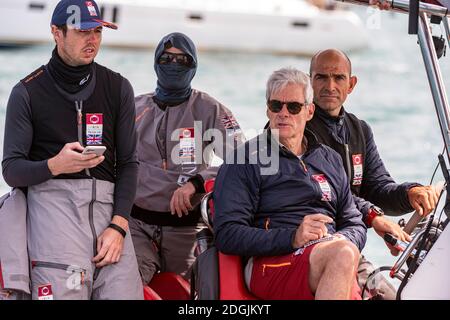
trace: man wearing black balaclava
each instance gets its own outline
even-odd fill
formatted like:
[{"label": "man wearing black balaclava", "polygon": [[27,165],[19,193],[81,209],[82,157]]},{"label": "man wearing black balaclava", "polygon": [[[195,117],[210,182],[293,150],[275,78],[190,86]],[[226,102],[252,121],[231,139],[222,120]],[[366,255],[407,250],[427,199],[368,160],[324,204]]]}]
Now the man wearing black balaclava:
[{"label": "man wearing black balaclava", "polygon": [[[182,33],[171,33],[163,38],[158,45],[155,52],[154,68],[158,78],[155,92],[136,97],[137,119],[139,169],[137,194],[130,221],[130,229],[143,282],[147,284],[157,271],[171,271],[188,278],[188,271],[195,258],[194,253],[195,234],[205,226],[200,222],[199,195],[204,192],[204,182],[216,176],[218,167],[210,166],[213,156],[212,152],[205,152],[214,149],[215,154],[223,158],[224,150],[229,151],[244,140],[239,125],[227,108],[206,93],[191,88],[191,82],[197,70],[197,58],[196,49],[191,39]],[[212,138],[202,139],[207,129],[216,129],[217,135]]]}]

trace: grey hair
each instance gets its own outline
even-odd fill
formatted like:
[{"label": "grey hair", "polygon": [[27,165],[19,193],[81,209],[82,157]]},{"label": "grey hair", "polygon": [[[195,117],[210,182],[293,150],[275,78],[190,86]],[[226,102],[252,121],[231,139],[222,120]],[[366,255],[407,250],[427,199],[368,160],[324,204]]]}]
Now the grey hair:
[{"label": "grey hair", "polygon": [[310,78],[307,74],[303,72],[292,67],[287,67],[274,71],[267,81],[266,90],[266,100],[269,100],[272,95],[273,94],[283,89],[289,84],[295,84],[303,86],[304,90],[305,102],[310,105],[313,101],[313,91]]}]

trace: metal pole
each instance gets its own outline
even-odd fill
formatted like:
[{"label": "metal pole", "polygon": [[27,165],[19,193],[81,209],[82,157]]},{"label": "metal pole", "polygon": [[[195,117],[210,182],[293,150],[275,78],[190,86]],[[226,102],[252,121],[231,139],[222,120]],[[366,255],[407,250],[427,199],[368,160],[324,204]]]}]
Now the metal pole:
[{"label": "metal pole", "polygon": [[[424,12],[430,14],[443,17],[450,16],[450,12],[446,7],[422,2],[419,2],[419,12]],[[404,13],[409,13],[409,0],[384,0],[392,5],[389,11]],[[371,0],[335,0],[341,2],[350,3],[367,6],[373,6],[368,2]]]},{"label": "metal pole", "polygon": [[443,22],[446,35],[447,41],[450,48],[450,20],[449,22],[450,18],[448,17],[443,17]]},{"label": "metal pole", "polygon": [[419,0],[410,0],[409,3],[409,14],[408,29],[408,33],[411,34],[417,34],[418,32],[418,26],[419,4]]},{"label": "metal pole", "polygon": [[434,102],[435,107],[438,117],[439,122],[447,153],[447,159],[450,163],[450,123],[449,106],[447,97],[436,53],[428,20],[426,13],[421,12],[419,18],[419,28],[418,37],[421,50]]}]

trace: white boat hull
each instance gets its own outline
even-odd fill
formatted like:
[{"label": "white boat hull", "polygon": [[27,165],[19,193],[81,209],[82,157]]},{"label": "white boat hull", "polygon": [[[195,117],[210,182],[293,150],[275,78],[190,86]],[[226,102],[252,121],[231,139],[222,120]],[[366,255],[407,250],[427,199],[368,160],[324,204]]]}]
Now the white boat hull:
[{"label": "white boat hull", "polygon": [[[258,8],[252,11],[219,10],[209,6],[202,10],[200,1],[183,1],[184,5],[165,7],[152,5],[155,1],[146,2],[140,1],[97,1],[104,11],[104,19],[108,21],[115,20],[120,30],[104,32],[103,45],[122,47],[154,47],[163,36],[171,32],[182,32],[190,36],[200,50],[235,51],[249,51],[312,55],[319,50],[334,47],[349,51],[365,48],[368,43],[367,33],[360,19],[355,13],[347,11],[322,11],[305,3],[295,7],[262,10]],[[56,0],[43,1],[39,0],[1,0],[0,5],[0,44],[29,44],[51,42],[50,19]],[[248,0],[257,7],[260,2]],[[30,3],[34,3],[34,8],[30,8]],[[188,6],[190,2],[197,5]]]},{"label": "white boat hull", "polygon": [[401,300],[450,300],[450,230],[450,224],[448,224],[425,258],[406,285],[401,294]]}]

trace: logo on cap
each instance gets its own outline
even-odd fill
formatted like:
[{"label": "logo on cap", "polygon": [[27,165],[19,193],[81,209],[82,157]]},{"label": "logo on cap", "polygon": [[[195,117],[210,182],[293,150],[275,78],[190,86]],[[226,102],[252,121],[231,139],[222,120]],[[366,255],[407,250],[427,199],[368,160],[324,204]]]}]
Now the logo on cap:
[{"label": "logo on cap", "polygon": [[92,2],[93,1],[86,1],[85,3],[89,12],[90,16],[98,16],[98,15],[96,11],[95,7]]},{"label": "logo on cap", "polygon": [[58,26],[66,25],[81,30],[90,30],[102,26],[117,30],[117,25],[102,20],[100,11],[95,1],[75,0],[61,0],[55,8],[52,15],[51,24]]}]

